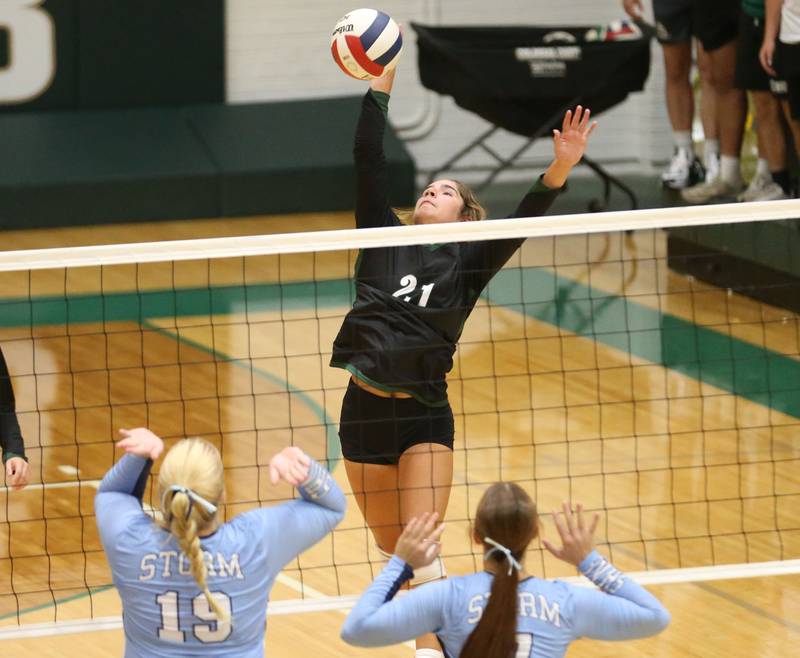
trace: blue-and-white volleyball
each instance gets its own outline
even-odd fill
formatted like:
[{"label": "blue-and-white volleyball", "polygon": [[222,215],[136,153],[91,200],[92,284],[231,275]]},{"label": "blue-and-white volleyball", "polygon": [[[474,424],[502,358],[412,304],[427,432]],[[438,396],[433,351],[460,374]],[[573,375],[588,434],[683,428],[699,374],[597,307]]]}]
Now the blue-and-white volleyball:
[{"label": "blue-and-white volleyball", "polygon": [[331,49],[333,57],[339,67],[348,75],[357,79],[368,80],[379,77],[396,66],[402,50],[402,36],[396,22],[388,15],[375,9],[363,8],[354,10],[344,15],[336,24],[331,35]]}]

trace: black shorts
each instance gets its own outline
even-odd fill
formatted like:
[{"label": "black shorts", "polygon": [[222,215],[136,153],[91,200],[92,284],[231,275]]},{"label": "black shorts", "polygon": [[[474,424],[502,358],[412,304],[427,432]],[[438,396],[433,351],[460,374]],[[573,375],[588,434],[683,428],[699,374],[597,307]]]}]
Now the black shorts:
[{"label": "black shorts", "polygon": [[800,120],[800,43],[794,44],[788,44],[778,41],[776,45],[773,66],[778,74],[779,80],[773,82],[772,89],[776,96],[789,102],[791,118]]},{"label": "black shorts", "polygon": [[740,16],[736,58],[735,83],[737,88],[750,91],[768,91],[770,87],[770,77],[763,68],[759,60],[759,54],[764,34],[764,19],[750,16],[742,12]]},{"label": "black shorts", "polygon": [[693,34],[693,7],[696,0],[653,0],[653,5],[657,40],[663,44],[689,43]]},{"label": "black shorts", "polygon": [[454,438],[454,419],[449,403],[440,407],[430,407],[413,398],[382,398],[362,389],[351,380],[344,397],[341,414],[339,433],[343,457],[354,462],[390,465],[397,464],[402,453],[415,445],[423,443],[434,443],[443,445],[452,450]]},{"label": "black shorts", "polygon": [[741,0],[694,0],[693,15],[693,27],[695,36],[699,39],[706,51],[713,51],[727,44],[736,38],[738,30]]}]

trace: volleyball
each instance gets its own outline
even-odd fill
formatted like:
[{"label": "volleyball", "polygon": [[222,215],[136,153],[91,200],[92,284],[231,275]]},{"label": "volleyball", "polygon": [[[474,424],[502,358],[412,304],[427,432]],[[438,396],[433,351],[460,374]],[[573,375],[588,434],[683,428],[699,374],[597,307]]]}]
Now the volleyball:
[{"label": "volleyball", "polygon": [[354,10],[344,15],[336,24],[331,35],[331,49],[334,60],[344,73],[357,79],[368,80],[378,77],[396,66],[402,50],[402,36],[396,22],[389,15],[374,9],[363,8]]}]

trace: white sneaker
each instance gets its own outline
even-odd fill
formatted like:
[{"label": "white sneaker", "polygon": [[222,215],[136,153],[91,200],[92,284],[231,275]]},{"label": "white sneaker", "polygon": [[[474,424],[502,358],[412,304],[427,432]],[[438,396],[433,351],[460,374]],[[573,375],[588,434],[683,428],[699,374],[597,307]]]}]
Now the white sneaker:
[{"label": "white sneaker", "polygon": [[705,176],[704,181],[707,182],[712,182],[720,177],[720,158],[719,154],[713,154],[704,159]]},{"label": "white sneaker", "polygon": [[766,189],[773,185],[782,190],[778,185],[773,182],[771,175],[767,172],[759,172],[757,171],[751,180],[746,190],[737,196],[737,200],[743,202],[754,201]]},{"label": "white sneaker", "polygon": [[719,197],[734,197],[741,190],[740,186],[735,186],[719,178],[712,181],[700,183],[681,191],[681,196],[683,200],[693,205],[698,205],[705,204]]},{"label": "white sneaker", "polygon": [[[751,198],[747,199],[747,201],[767,201],[780,200],[789,198],[780,185],[774,182],[770,182],[769,184],[761,189],[758,194]],[[743,192],[739,197],[745,196]]]},{"label": "white sneaker", "polygon": [[675,150],[668,166],[664,171],[661,176],[662,185],[671,189],[682,189],[686,187],[702,180],[702,176],[698,176],[697,168],[700,167],[699,163],[690,151],[681,148]]}]

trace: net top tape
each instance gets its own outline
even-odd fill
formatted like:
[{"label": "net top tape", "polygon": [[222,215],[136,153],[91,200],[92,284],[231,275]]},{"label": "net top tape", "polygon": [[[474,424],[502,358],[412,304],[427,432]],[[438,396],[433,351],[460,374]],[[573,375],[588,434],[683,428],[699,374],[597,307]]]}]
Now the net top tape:
[{"label": "net top tape", "polygon": [[800,218],[800,200],[792,200],[651,209],[488,221],[361,229],[335,230],[250,236],[26,250],[0,252],[0,271],[13,271],[114,265],[330,251],[408,245],[518,238],[549,237],[582,234],[780,220]]}]

